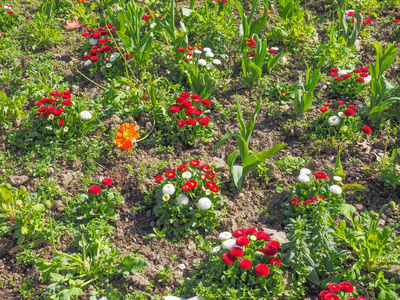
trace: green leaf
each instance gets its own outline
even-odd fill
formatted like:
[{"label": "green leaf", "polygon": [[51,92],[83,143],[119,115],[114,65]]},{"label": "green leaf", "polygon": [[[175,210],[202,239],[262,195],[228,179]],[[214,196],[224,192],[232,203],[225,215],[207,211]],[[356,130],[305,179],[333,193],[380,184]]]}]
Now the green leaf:
[{"label": "green leaf", "polygon": [[187,17],[188,17],[192,14],[194,13],[195,15],[196,11],[194,11],[194,10],[183,7],[182,8],[182,14]]},{"label": "green leaf", "polygon": [[60,275],[62,274],[54,273],[50,273],[50,280],[57,282],[63,282],[65,280],[64,276]]},{"label": "green leaf", "polygon": [[340,156],[343,150],[341,146],[339,144],[339,149],[337,154],[335,166],[335,172],[333,174],[334,176],[338,176],[342,178],[346,177],[345,173],[343,172],[343,168],[341,163]]},{"label": "green leaf", "polygon": [[219,148],[230,138],[239,134],[235,132],[233,134],[229,129],[223,137],[222,137],[220,141],[219,141],[215,144],[213,149],[212,150],[212,151],[216,151]]},{"label": "green leaf", "polygon": [[351,220],[353,219],[353,215],[357,210],[353,205],[347,204],[340,204],[338,208],[339,208],[339,212],[347,218],[347,219]]},{"label": "green leaf", "polygon": [[363,186],[362,186],[358,184],[352,183],[354,184],[348,184],[344,185],[341,187],[344,192],[347,189],[362,191],[363,190],[367,187]]},{"label": "green leaf", "polygon": [[232,168],[232,171],[231,171],[234,182],[236,187],[240,190],[241,190],[242,178],[243,171],[243,167],[241,166],[234,165]]},{"label": "green leaf", "polygon": [[124,259],[121,264],[124,269],[132,274],[140,273],[141,272],[146,268],[147,264],[147,262],[146,261],[142,259],[137,257],[132,258],[129,256],[125,256]]},{"label": "green leaf", "polygon": [[314,268],[313,268],[311,272],[307,277],[308,280],[313,283],[317,285],[320,285],[320,279],[318,274]]}]

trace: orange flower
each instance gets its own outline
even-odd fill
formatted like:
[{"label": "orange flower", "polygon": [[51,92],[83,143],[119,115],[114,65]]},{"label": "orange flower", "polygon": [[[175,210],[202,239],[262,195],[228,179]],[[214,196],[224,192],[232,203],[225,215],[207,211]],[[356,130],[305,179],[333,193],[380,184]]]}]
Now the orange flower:
[{"label": "orange flower", "polygon": [[114,139],[114,143],[119,147],[125,150],[129,150],[133,147],[132,143],[132,139],[140,138],[141,136],[135,131],[136,125],[126,123],[121,125],[116,134],[117,138]]}]

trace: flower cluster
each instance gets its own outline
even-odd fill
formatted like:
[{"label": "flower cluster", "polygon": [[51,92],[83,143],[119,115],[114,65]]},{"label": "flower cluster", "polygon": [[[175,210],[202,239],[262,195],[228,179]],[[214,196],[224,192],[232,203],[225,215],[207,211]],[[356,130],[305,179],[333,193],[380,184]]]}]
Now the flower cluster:
[{"label": "flower cluster", "polygon": [[131,60],[131,56],[129,54],[123,55],[120,54],[117,46],[113,46],[111,37],[109,36],[114,34],[115,27],[111,25],[107,25],[103,28],[91,29],[81,34],[88,39],[91,47],[89,52],[84,56],[85,66],[91,66],[92,72],[96,72],[99,68],[101,72],[102,72],[107,76],[113,66],[117,66],[117,70],[122,64],[122,62]]},{"label": "flower cluster", "polygon": [[311,124],[315,129],[316,134],[324,136],[331,136],[333,135],[339,138],[343,141],[355,141],[356,137],[360,137],[362,132],[368,134],[372,132],[371,128],[367,126],[362,127],[362,121],[356,114],[357,107],[351,104],[347,105],[342,101],[337,101],[337,108],[332,108],[331,103],[323,103],[323,106],[319,108],[320,114]]},{"label": "flower cluster", "polygon": [[[7,5],[0,5],[0,29],[7,29],[12,25],[17,23],[18,17],[16,17],[12,8],[10,4],[5,4]],[[5,33],[1,32],[0,32],[0,37]]]},{"label": "flower cluster", "polygon": [[88,188],[87,193],[83,193],[75,197],[75,204],[73,210],[75,210],[78,216],[78,218],[87,222],[95,217],[102,219],[109,219],[114,221],[118,220],[118,216],[115,211],[115,207],[119,204],[123,203],[124,199],[115,189],[110,187],[113,185],[113,180],[110,178],[104,178],[101,183],[101,185],[93,185]]},{"label": "flower cluster", "polygon": [[155,177],[155,182],[164,184],[156,193],[157,205],[154,211],[160,217],[157,223],[167,227],[175,233],[183,233],[186,235],[196,232],[199,228],[205,229],[207,231],[215,227],[218,223],[215,218],[216,214],[215,208],[224,203],[224,199],[220,196],[217,178],[217,173],[208,164],[201,164],[199,160],[193,160],[189,162],[185,161],[175,170],[168,170],[164,175],[159,175]]},{"label": "flower cluster", "polygon": [[[57,92],[59,91],[51,91],[50,94],[51,98],[43,98],[40,100],[35,102],[35,106],[38,106],[38,111],[34,115],[35,119],[36,118],[44,117],[43,118],[52,120],[58,117],[58,124],[62,127],[65,123],[64,119],[61,117],[65,111],[65,107],[71,106],[72,102],[70,101],[71,97],[71,91]],[[67,127],[64,127],[67,129],[64,131],[68,131]]]},{"label": "flower cluster", "polygon": [[[151,12],[148,11],[145,15],[142,16],[142,20],[144,20],[146,22],[150,21],[151,19],[152,21],[152,17]],[[158,19],[162,19],[162,16],[157,16]],[[155,12],[153,13],[156,15],[159,13]]]},{"label": "flower cluster", "polygon": [[10,15],[15,13],[11,10],[11,5],[9,4],[7,4],[3,6],[1,4],[0,7],[0,11],[3,11]]},{"label": "flower cluster", "polygon": [[[280,245],[278,241],[272,240],[268,234],[262,231],[258,231],[252,227],[245,230],[241,229],[235,230],[232,234],[229,232],[224,232],[219,235],[219,239],[223,240],[222,245],[214,248],[212,252],[217,253],[222,249],[224,250],[221,259],[224,264],[229,265],[233,264],[238,261],[237,266],[242,269],[251,270],[254,264],[254,274],[263,277],[269,275],[270,271],[269,265],[275,265],[279,267],[281,264],[281,260],[275,256],[277,255]],[[252,243],[257,248],[256,252],[254,246],[248,245]],[[254,263],[249,258],[253,259]]]},{"label": "flower cluster", "polygon": [[352,294],[354,292],[354,288],[352,284],[348,282],[344,281],[339,284],[333,283],[331,283],[327,285],[328,289],[323,291],[319,293],[318,298],[318,300],[366,300],[366,298],[359,296],[356,298],[352,296],[350,298],[348,294]]},{"label": "flower cluster", "polygon": [[290,193],[288,201],[284,205],[287,209],[287,213],[291,212],[290,215],[302,215],[311,213],[311,211],[320,207],[324,207],[330,211],[330,208],[335,207],[344,202],[344,197],[342,191],[342,178],[338,176],[333,176],[331,180],[326,173],[318,171],[314,173],[314,180],[311,179],[312,171],[306,168],[302,168],[297,179],[298,183]]},{"label": "flower cluster", "polygon": [[186,126],[195,126],[197,125],[208,126],[211,120],[208,116],[201,117],[203,112],[200,108],[202,104],[207,107],[211,106],[211,102],[207,99],[203,99],[198,95],[194,94],[190,95],[189,93],[184,92],[180,96],[176,98],[176,104],[170,105],[169,111],[173,114],[177,114],[172,117],[176,119],[176,123],[179,128]]},{"label": "flower cluster", "polygon": [[216,83],[216,76],[221,72],[214,66],[221,65],[221,60],[217,59],[211,49],[207,47],[204,48],[200,46],[188,46],[187,49],[183,47],[177,48],[177,58],[182,59],[180,62],[180,68],[181,72],[187,79],[193,93],[200,95],[203,98],[208,98],[213,90],[215,89]]},{"label": "flower cluster", "polygon": [[[186,56],[183,60],[190,63],[191,64],[196,64],[196,63],[201,66],[205,66],[209,69],[215,69],[214,65],[220,65],[221,61],[218,59],[214,59],[214,54],[211,49],[207,47],[205,48],[198,46],[196,48],[193,46],[188,46],[187,49],[183,47],[179,47],[178,50],[179,51],[185,54]],[[204,53],[205,58],[201,58]]]},{"label": "flower cluster", "polygon": [[348,98],[359,96],[364,92],[365,86],[361,83],[366,83],[370,82],[371,78],[368,68],[357,69],[351,70],[339,70],[338,68],[332,67],[330,70],[330,76],[332,77],[332,81],[330,87],[330,91],[331,93],[343,95]]},{"label": "flower cluster", "polygon": [[355,81],[360,82],[368,82],[371,80],[371,76],[369,74],[369,69],[364,67],[365,68],[360,69],[348,70],[340,70],[337,68],[333,67],[329,69],[331,70],[330,76],[334,78],[335,81],[343,81],[343,80],[352,78],[352,74],[356,75]]},{"label": "flower cluster", "polygon": [[[251,47],[251,48],[255,48],[256,46],[256,44],[257,40],[255,39],[252,38],[248,39],[247,45]],[[274,53],[279,50],[279,48],[275,47],[273,47],[267,50],[267,52],[271,54],[275,54]],[[255,56],[255,54],[251,52],[249,52],[250,57],[251,56]]]},{"label": "flower cluster", "polygon": [[169,107],[169,111],[172,119],[169,131],[171,131],[186,144],[194,144],[197,138],[206,141],[212,134],[212,121],[209,117],[204,115],[202,108],[206,108],[211,106],[211,102],[207,99],[202,99],[198,94],[191,94],[184,92],[177,97],[174,104]]},{"label": "flower cluster", "polygon": [[[350,20],[354,23],[355,22],[354,15],[354,14],[356,10],[350,10],[346,12],[345,17],[346,20]],[[362,26],[363,28],[366,24],[367,25],[373,21],[371,18],[367,18],[361,23],[363,23]],[[363,12],[362,14],[364,14]]]},{"label": "flower cluster", "polygon": [[[100,194],[102,191],[101,187],[96,185],[95,185],[88,187],[88,193],[93,195]],[[113,183],[112,179],[108,178],[104,178],[101,183],[108,187],[109,185],[110,187]]]}]

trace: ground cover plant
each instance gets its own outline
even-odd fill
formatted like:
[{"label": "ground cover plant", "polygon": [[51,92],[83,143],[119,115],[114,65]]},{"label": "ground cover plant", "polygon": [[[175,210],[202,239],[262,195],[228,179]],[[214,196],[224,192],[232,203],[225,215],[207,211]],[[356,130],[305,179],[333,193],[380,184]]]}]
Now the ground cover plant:
[{"label": "ground cover plant", "polygon": [[169,0],[31,0],[0,0],[0,299],[166,300],[197,297],[201,299],[352,300],[398,300],[400,296],[400,73],[399,65],[400,7],[397,0],[310,0]]}]

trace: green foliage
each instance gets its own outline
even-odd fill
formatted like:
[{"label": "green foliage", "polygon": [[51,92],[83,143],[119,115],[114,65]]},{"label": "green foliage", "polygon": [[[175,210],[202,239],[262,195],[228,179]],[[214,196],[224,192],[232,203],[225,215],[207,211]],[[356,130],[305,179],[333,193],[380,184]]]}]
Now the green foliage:
[{"label": "green foliage", "polygon": [[[373,118],[387,107],[391,105],[400,101],[400,88],[393,87],[390,83],[386,81],[384,77],[384,73],[392,63],[396,54],[398,49],[394,43],[390,45],[383,51],[380,43],[375,41],[374,46],[376,50],[376,63],[371,63],[369,68],[371,75],[370,88],[371,86],[371,96],[369,105],[362,108],[361,112],[366,110],[370,115],[371,118]],[[398,114],[398,120],[400,117]]]},{"label": "green foliage", "polygon": [[[255,123],[257,114],[261,108],[261,98],[259,98],[255,111],[252,115],[247,125],[244,122],[243,114],[240,105],[238,96],[236,100],[237,117],[240,127],[240,132],[231,132],[230,130],[224,135],[220,141],[215,144],[212,151],[216,151],[219,148],[231,137],[235,137],[239,149],[231,153],[228,157],[227,163],[230,171],[231,176],[234,181],[236,187],[241,190],[242,184],[248,173],[256,169],[259,164],[283,149],[287,144],[279,144],[270,149],[250,155],[248,146]],[[234,165],[239,155],[241,159],[241,165]]]},{"label": "green foliage", "polygon": [[245,48],[246,48],[248,39],[256,35],[260,34],[265,26],[268,19],[268,0],[263,0],[263,4],[264,14],[257,19],[253,20],[254,15],[260,1],[261,0],[254,0],[252,4],[251,10],[248,16],[246,16],[245,11],[239,0],[233,0],[241,19],[240,35],[241,41],[241,53],[243,53]]},{"label": "green foliage", "polygon": [[89,221],[94,218],[97,220],[108,220],[117,221],[118,217],[115,211],[115,207],[120,204],[124,202],[124,198],[114,189],[105,189],[99,194],[94,195],[83,193],[76,196],[72,198],[67,199],[66,215],[71,219],[76,220],[83,223],[87,223]]},{"label": "green foliage", "polygon": [[42,12],[38,12],[33,15],[33,20],[29,24],[25,24],[22,30],[26,37],[25,39],[26,43],[25,45],[29,45],[32,50],[42,49],[46,49],[53,45],[60,44],[64,38],[59,27],[58,27],[54,17],[46,15],[47,14]]},{"label": "green foliage", "polygon": [[[267,42],[265,39],[261,40],[255,34],[256,43],[255,41],[256,48],[255,46],[254,57],[247,53],[246,56],[243,52],[242,59],[242,68],[244,76],[247,77],[249,74],[253,82],[258,81],[261,77],[263,71],[269,72],[276,64],[278,60],[282,54],[282,51],[275,55],[273,54],[267,53]],[[266,56],[268,57],[266,60]]]},{"label": "green foliage", "polygon": [[315,69],[312,65],[309,68],[307,64],[307,70],[304,85],[302,79],[302,75],[300,75],[299,83],[292,86],[291,89],[294,90],[294,111],[297,116],[301,116],[311,107],[313,100],[313,93],[316,86],[318,82],[320,72],[320,68],[323,66],[324,59],[320,59]]},{"label": "green foliage", "polygon": [[13,188],[8,184],[2,184],[0,187],[0,223],[2,224],[0,227],[0,235],[3,235],[8,232],[15,232],[18,239],[18,243],[21,244],[28,239],[39,239],[45,227],[45,223],[43,221],[45,208],[42,203],[42,197],[36,194],[30,194],[23,190]]},{"label": "green foliage", "polygon": [[298,170],[306,167],[307,165],[311,160],[311,158],[307,159],[301,157],[297,157],[287,156],[275,161],[275,163],[279,170],[284,174],[292,174],[294,170]]},{"label": "green foliage", "polygon": [[[75,299],[84,293],[84,289],[90,284],[97,286],[106,284],[109,279],[121,273],[125,278],[130,274],[140,273],[146,268],[147,262],[135,255],[121,256],[121,251],[111,247],[109,240],[100,234],[97,234],[94,239],[88,240],[84,231],[81,235],[79,243],[80,249],[79,253],[68,254],[56,250],[53,238],[52,239],[55,254],[51,262],[44,259],[37,259],[36,264],[42,277],[43,283],[49,280],[54,283],[47,285],[46,290],[49,294],[48,299],[63,300]],[[52,222],[50,214],[49,217],[50,227],[53,236]],[[121,295],[117,293],[119,297],[110,299],[118,299]]]},{"label": "green foliage", "polygon": [[329,107],[327,112],[322,112],[319,118],[312,119],[310,123],[310,127],[313,130],[311,134],[306,135],[315,139],[323,139],[334,136],[338,140],[353,145],[356,141],[362,139],[363,134],[361,130],[363,124],[361,119],[359,115],[352,116],[352,117],[344,115],[343,112],[348,107],[345,105],[340,105],[340,112],[334,111]]},{"label": "green foliage", "polygon": [[339,209],[340,213],[350,222],[350,226],[345,220],[341,220],[339,224],[329,217],[329,223],[332,227],[334,236],[337,237],[339,243],[344,247],[348,247],[352,249],[352,258],[355,262],[353,266],[348,270],[347,278],[353,281],[357,279],[364,281],[368,281],[372,279],[371,289],[378,288],[380,291],[378,299],[397,300],[396,292],[400,285],[388,282],[384,277],[384,270],[400,262],[400,237],[394,236],[395,227],[385,226],[382,228],[378,228],[382,213],[388,206],[395,207],[394,202],[382,207],[379,213],[363,211],[360,215],[355,214],[357,210],[355,207],[349,204],[340,204]]}]

